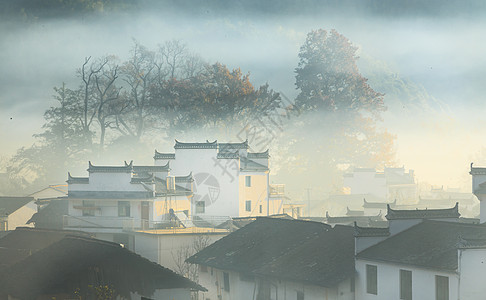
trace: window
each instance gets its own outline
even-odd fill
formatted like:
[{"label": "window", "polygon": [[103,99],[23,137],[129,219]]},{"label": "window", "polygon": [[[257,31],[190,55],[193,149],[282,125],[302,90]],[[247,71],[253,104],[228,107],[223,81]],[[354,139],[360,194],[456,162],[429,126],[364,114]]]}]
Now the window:
[{"label": "window", "polygon": [[82,215],[85,216],[95,216],[95,201],[89,200],[83,200],[83,205],[82,203],[83,210]]},{"label": "window", "polygon": [[130,202],[128,201],[118,201],[118,216],[121,217],[130,217]]},{"label": "window", "polygon": [[197,201],[195,205],[196,205],[196,213],[205,213],[205,202],[203,201]]},{"label": "window", "polygon": [[240,280],[243,281],[250,282],[254,282],[254,276],[250,274],[242,273],[240,273]]},{"label": "window", "polygon": [[259,213],[262,213],[263,212],[262,205],[259,205]]},{"label": "window", "polygon": [[445,276],[441,276],[437,275],[435,276],[436,288],[436,300],[449,300],[449,278]]},{"label": "window", "polygon": [[297,300],[304,300],[304,292],[302,291],[297,291]]},{"label": "window", "polygon": [[251,176],[245,176],[245,186],[247,187],[251,187]]},{"label": "window", "polygon": [[412,298],[412,272],[407,270],[400,270],[399,278],[400,282],[400,299],[407,300],[411,300]]},{"label": "window", "polygon": [[366,277],[367,293],[377,295],[377,266],[373,265],[366,265]]},{"label": "window", "polygon": [[245,204],[245,210],[249,212],[251,212],[251,200],[247,200]]},{"label": "window", "polygon": [[230,287],[229,274],[227,272],[223,272],[224,282],[224,290],[228,292],[230,291]]}]

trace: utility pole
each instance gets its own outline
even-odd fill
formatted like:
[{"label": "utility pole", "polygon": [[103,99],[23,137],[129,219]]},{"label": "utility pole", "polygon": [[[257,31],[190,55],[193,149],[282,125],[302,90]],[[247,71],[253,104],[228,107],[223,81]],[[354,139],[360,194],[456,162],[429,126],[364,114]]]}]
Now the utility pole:
[{"label": "utility pole", "polygon": [[308,217],[310,217],[310,194],[311,188],[306,188],[307,192],[308,208]]}]

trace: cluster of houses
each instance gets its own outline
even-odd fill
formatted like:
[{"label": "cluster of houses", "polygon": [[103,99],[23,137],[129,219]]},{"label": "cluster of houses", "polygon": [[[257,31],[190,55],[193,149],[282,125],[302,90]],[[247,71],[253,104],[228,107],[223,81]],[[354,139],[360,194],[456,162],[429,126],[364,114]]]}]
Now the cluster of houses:
[{"label": "cluster of houses", "polygon": [[[368,197],[360,200],[364,210],[347,207],[345,216],[333,216],[328,213],[321,219],[303,218],[301,204],[292,203],[285,195],[283,185],[271,185],[269,177],[269,152],[251,153],[247,142],[237,143],[184,143],[176,141],[173,153],[155,152],[153,165],[137,165],[132,162],[125,162],[118,166],[104,166],[88,162],[88,176],[68,175],[67,185],[51,186],[28,197],[1,197],[0,272],[0,299],[113,299],[117,297],[128,299],[196,299],[213,300],[236,299],[282,300],[421,299],[481,299],[486,293],[486,286],[480,283],[486,273],[486,207],[486,168],[471,167],[474,193],[481,202],[481,220],[460,217],[461,206],[457,203],[441,208],[408,206],[401,200],[416,196],[413,171],[405,172],[403,168],[387,169],[382,174],[372,170],[355,170],[346,182],[359,197],[366,193]],[[369,194],[369,188],[376,190],[374,194]]]}]

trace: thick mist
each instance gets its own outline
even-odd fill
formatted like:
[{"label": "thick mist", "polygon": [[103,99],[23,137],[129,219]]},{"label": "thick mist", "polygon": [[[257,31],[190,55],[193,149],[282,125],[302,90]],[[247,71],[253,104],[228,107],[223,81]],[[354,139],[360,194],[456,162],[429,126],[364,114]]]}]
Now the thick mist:
[{"label": "thick mist", "polygon": [[[77,85],[76,72],[88,55],[95,58],[107,55],[114,55],[126,60],[135,41],[151,49],[167,41],[176,39],[185,42],[192,51],[211,63],[218,61],[232,68],[241,68],[244,73],[249,72],[252,83],[258,86],[266,83],[292,100],[296,95],[294,70],[297,66],[299,49],[310,30],[320,28],[337,30],[360,48],[360,69],[375,90],[386,94],[385,103],[388,107],[379,126],[396,136],[397,165],[414,170],[419,182],[462,188],[468,191],[470,181],[467,169],[471,160],[480,163],[486,161],[481,154],[486,139],[483,98],[486,93],[486,63],[485,22],[478,17],[427,15],[394,17],[366,14],[321,15],[314,13],[302,13],[242,14],[209,10],[193,14],[179,11],[164,12],[142,8],[133,13],[112,13],[97,17],[56,18],[42,19],[32,22],[9,22],[0,28],[0,123],[1,157],[9,157],[21,146],[30,146],[34,141],[32,135],[41,131],[44,111],[52,105],[53,87],[65,83],[73,88]],[[330,183],[325,188],[319,187],[320,181],[311,181],[317,198],[322,198],[339,183],[339,179],[304,172],[290,173],[277,164],[284,159],[277,145],[275,150],[270,147],[272,158],[272,174],[275,182],[287,183],[297,176],[302,176],[303,180],[289,191],[295,199],[305,199],[306,178],[320,178]],[[163,151],[172,151],[171,144],[156,136],[147,142],[146,153],[136,153],[136,163],[150,163],[154,148]],[[197,137],[201,140],[212,139],[238,141],[238,137],[226,133],[196,132],[180,139]],[[106,156],[98,158],[98,163],[116,163],[131,159],[132,153],[110,151]],[[310,149],[307,160],[320,160],[319,156]],[[285,129],[280,133],[285,137]]]}]

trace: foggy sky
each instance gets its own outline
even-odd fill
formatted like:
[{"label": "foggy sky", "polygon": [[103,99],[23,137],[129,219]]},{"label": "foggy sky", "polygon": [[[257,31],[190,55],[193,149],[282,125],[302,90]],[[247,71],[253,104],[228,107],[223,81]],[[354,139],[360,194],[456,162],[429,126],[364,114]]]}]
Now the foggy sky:
[{"label": "foggy sky", "polygon": [[176,11],[164,12],[142,9],[134,14],[109,14],[99,18],[45,19],[32,23],[9,24],[0,27],[0,124],[1,156],[11,156],[20,146],[30,146],[33,141],[32,134],[41,132],[44,110],[54,104],[52,88],[66,82],[68,87],[75,88],[75,71],[87,56],[98,57],[108,54],[117,55],[122,60],[127,58],[134,39],[150,49],[156,50],[157,45],[172,39],[180,39],[187,43],[190,49],[209,62],[219,61],[232,68],[240,66],[243,72],[250,72],[252,81],[256,86],[268,82],[270,87],[292,98],[296,95],[294,70],[297,65],[299,48],[310,29],[336,29],[359,47],[363,57],[368,56],[385,63],[402,77],[424,87],[430,96],[444,104],[445,111],[419,114],[407,114],[407,109],[386,112],[382,126],[397,135],[398,160],[407,168],[415,169],[418,179],[434,184],[465,187],[469,186],[467,170],[470,159],[479,159],[477,153],[486,145],[484,96],[486,92],[486,41],[486,24],[477,16],[445,15],[428,15],[393,17],[362,14],[324,15],[304,11],[294,16],[291,12],[251,14],[225,13],[207,9],[192,13]]}]

